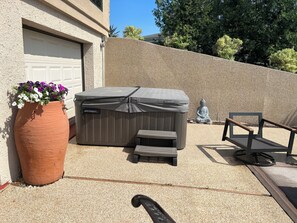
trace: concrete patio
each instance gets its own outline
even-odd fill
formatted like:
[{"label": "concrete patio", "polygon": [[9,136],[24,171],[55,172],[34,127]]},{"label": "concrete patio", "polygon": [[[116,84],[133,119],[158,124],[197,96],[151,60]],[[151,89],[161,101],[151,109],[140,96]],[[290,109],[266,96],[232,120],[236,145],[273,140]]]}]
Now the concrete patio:
[{"label": "concrete patio", "polygon": [[[187,145],[185,149],[178,152],[178,167],[173,167],[167,159],[141,158],[139,164],[133,164],[131,154],[134,148],[89,146],[76,145],[75,138],[69,142],[65,166],[65,177],[56,183],[42,187],[29,187],[10,185],[0,193],[2,204],[5,204],[5,208],[1,208],[0,213],[1,222],[152,222],[143,207],[135,209],[131,204],[131,198],[137,194],[144,194],[157,201],[171,216],[177,222],[293,222],[247,167],[232,157],[235,147],[227,142],[222,142],[221,137],[223,129],[223,125],[208,125],[188,124]],[[265,137],[276,140],[281,143],[287,144],[288,133],[277,128],[266,128],[264,131]],[[293,154],[297,152],[295,143]],[[285,156],[280,156],[279,161]]]}]

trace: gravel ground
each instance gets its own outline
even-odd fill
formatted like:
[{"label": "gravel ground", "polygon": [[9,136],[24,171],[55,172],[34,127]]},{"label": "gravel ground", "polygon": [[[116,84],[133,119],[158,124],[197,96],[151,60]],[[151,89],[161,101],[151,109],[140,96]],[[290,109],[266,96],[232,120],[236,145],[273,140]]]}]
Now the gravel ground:
[{"label": "gravel ground", "polygon": [[[234,148],[231,144],[221,141],[223,126],[188,124],[187,145],[185,149],[178,152],[178,167],[172,167],[168,159],[148,159],[142,158],[138,164],[131,163],[131,148],[88,146],[80,146],[75,144],[75,139],[69,143],[65,166],[65,178],[53,184],[42,187],[26,187],[9,185],[0,195],[3,206],[0,210],[0,222],[152,222],[142,206],[136,209],[131,204],[131,198],[137,194],[143,194],[149,196],[155,200],[178,222],[293,222],[246,167],[232,158]],[[286,134],[280,134],[279,129],[272,128],[267,131],[268,135],[286,143],[287,138]]]}]

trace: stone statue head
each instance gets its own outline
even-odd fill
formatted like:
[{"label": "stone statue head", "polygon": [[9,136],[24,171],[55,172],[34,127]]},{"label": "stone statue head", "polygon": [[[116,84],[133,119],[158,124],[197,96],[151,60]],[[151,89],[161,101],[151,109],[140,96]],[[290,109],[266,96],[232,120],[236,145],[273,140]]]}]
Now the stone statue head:
[{"label": "stone statue head", "polygon": [[206,103],[205,99],[201,99],[200,102],[200,106],[202,107],[206,105]]}]

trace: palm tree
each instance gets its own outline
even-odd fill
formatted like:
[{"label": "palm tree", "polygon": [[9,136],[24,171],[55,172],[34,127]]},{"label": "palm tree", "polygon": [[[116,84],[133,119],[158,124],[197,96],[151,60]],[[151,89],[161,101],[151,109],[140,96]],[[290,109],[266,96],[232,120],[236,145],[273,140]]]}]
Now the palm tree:
[{"label": "palm tree", "polygon": [[112,25],[110,26],[109,37],[118,37],[119,31],[117,31],[117,27],[116,27]]},{"label": "palm tree", "polygon": [[123,36],[126,38],[129,38],[139,40],[143,40],[145,39],[141,36],[142,30],[141,28],[137,28],[133,26],[129,26],[125,27],[125,28],[123,32]]}]

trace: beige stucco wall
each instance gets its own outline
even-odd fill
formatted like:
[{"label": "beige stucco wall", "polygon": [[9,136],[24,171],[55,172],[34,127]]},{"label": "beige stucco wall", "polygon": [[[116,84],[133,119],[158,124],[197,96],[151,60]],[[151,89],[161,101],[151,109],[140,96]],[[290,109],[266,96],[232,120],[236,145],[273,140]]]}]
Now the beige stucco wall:
[{"label": "beige stucco wall", "polygon": [[93,29],[96,31],[98,31],[107,36],[109,29],[109,21],[110,7],[109,0],[103,0],[103,9],[102,11],[89,0],[63,0],[65,1],[57,0],[38,0],[41,2],[65,14],[75,20],[76,20]]},{"label": "beige stucco wall", "polygon": [[[0,31],[1,35],[0,50],[0,57],[2,62],[0,68],[0,82],[1,86],[0,93],[0,151],[0,185],[8,181],[14,180],[19,177],[20,169],[18,159],[15,148],[13,134],[13,125],[16,112],[16,109],[11,107],[12,98],[10,95],[11,88],[19,82],[25,81],[24,57],[23,42],[23,31],[22,26],[26,25],[60,36],[83,43],[83,53],[84,65],[85,85],[86,89],[103,86],[103,60],[104,48],[100,47],[102,37],[106,35],[107,31],[88,26],[85,21],[79,21],[66,13],[56,9],[44,1],[30,0],[2,0],[0,6]],[[109,1],[104,1],[106,7],[108,4],[108,17],[104,24],[109,26]],[[48,1],[46,2],[63,2],[61,1]],[[88,5],[93,7],[96,11],[96,6]]]},{"label": "beige stucco wall", "polygon": [[151,87],[183,89],[190,98],[190,106],[189,117],[195,117],[195,113],[201,98],[205,98],[209,109],[211,118],[217,121],[224,121],[230,111],[260,111],[264,113],[264,117],[283,123],[290,125],[297,125],[297,75],[292,73],[285,72],[258,66],[232,61],[197,53],[154,45],[146,42],[127,39],[113,38],[109,38],[107,43],[106,52],[106,86],[135,86],[137,85]]}]

